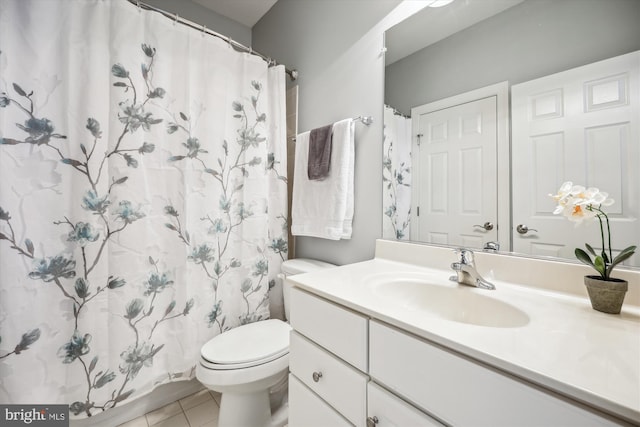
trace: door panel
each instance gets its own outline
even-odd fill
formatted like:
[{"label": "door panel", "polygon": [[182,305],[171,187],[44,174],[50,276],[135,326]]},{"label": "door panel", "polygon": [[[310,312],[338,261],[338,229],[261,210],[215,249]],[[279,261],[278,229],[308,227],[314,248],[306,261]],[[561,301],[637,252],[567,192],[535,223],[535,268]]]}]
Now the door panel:
[{"label": "door panel", "polygon": [[[497,154],[496,95],[423,114],[414,114],[414,134],[419,135],[419,146],[414,150],[417,160],[414,164],[414,195],[415,205],[411,211],[417,212],[416,227],[412,231],[412,240],[434,243],[480,248],[488,241],[497,241],[497,189],[496,162]],[[487,222],[494,226],[490,230],[482,227]]]},{"label": "door panel", "polygon": [[[588,243],[595,247],[600,243],[600,229],[596,220],[577,230],[561,215],[552,215],[556,202],[547,194],[554,194],[564,181],[571,181],[575,184],[599,188],[615,200],[615,205],[605,208],[611,223],[614,251],[637,243],[640,239],[640,135],[638,123],[640,99],[640,51],[512,86],[513,214],[513,250],[516,252],[572,258],[574,249]],[[522,224],[533,230],[523,234],[517,232],[517,224]],[[640,265],[640,257],[637,253],[630,261],[635,265]]]}]

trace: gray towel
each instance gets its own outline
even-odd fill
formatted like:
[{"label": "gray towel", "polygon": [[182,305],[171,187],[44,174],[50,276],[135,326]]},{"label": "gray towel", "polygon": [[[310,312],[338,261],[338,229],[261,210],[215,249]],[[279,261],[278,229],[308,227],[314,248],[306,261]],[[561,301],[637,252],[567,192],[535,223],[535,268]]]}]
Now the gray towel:
[{"label": "gray towel", "polygon": [[308,178],[311,180],[321,180],[325,178],[329,175],[332,145],[332,129],[333,125],[328,125],[323,127],[317,128],[310,131],[309,141],[308,162]]}]

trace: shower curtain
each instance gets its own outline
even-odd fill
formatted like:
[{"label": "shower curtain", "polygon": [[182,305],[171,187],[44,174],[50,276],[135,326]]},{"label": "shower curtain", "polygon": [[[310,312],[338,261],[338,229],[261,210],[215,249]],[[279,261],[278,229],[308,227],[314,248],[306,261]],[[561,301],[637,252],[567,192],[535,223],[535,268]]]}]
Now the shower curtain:
[{"label": "shower curtain", "polygon": [[411,194],[411,119],[398,114],[394,108],[384,105],[383,159],[383,238],[387,239],[404,240],[410,239]]},{"label": "shower curtain", "polygon": [[72,415],[79,418],[94,415],[148,393],[158,384],[192,378],[202,344],[224,330],[269,317],[269,291],[287,253],[285,98],[284,68],[271,67],[254,55],[239,53],[221,40],[120,0],[1,0],[0,5],[0,403],[69,404]]}]

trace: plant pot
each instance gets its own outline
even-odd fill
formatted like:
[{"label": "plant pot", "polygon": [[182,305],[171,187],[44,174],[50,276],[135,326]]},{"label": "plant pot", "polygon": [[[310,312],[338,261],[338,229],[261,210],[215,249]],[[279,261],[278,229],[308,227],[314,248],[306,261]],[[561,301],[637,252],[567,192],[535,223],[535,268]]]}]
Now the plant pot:
[{"label": "plant pot", "polygon": [[625,280],[612,278],[605,280],[599,276],[589,275],[584,277],[584,280],[593,309],[599,311],[611,314],[616,314],[620,313],[624,298],[628,288],[628,282]]}]

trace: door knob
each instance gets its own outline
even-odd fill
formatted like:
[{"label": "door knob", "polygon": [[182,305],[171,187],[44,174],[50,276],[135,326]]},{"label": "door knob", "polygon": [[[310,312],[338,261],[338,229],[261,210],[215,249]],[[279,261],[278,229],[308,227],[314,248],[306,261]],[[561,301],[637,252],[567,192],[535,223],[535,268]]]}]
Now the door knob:
[{"label": "door knob", "polygon": [[474,227],[479,227],[484,229],[487,231],[491,231],[494,227],[494,225],[490,222],[486,221],[483,225],[474,225]]},{"label": "door knob", "polygon": [[319,382],[320,378],[322,378],[322,373],[320,372],[313,372],[312,377],[314,381],[315,382]]},{"label": "door knob", "polygon": [[538,230],[530,228],[527,226],[523,224],[519,224],[518,226],[517,224],[516,230],[518,233],[523,235],[528,233],[529,231],[533,231],[537,232]]}]

